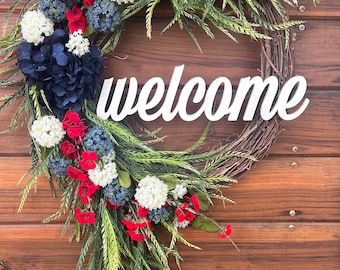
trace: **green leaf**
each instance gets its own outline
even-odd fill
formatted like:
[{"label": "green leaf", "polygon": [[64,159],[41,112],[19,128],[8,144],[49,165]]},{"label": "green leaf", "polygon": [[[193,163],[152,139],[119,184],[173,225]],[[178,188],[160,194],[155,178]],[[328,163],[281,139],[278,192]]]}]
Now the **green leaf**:
[{"label": "green leaf", "polygon": [[167,184],[169,190],[171,190],[175,188],[177,183],[179,182],[179,178],[173,175],[169,174],[167,174],[159,176],[159,179],[163,181],[166,185]]},{"label": "green leaf", "polygon": [[203,216],[197,216],[191,223],[191,225],[193,228],[209,232],[216,232],[220,230],[220,228],[213,220]]},{"label": "green leaf", "polygon": [[129,188],[131,184],[131,180],[129,172],[125,171],[123,171],[119,170],[118,173],[119,183],[122,187],[127,188]]}]

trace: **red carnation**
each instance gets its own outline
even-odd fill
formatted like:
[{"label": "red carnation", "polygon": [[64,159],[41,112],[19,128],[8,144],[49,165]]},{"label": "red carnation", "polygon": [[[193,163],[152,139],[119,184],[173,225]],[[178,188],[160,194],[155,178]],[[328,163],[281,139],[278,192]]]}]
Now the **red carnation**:
[{"label": "red carnation", "polygon": [[144,218],[148,215],[149,211],[148,209],[141,206],[139,206],[138,211],[138,215],[140,218]]},{"label": "red carnation", "polygon": [[81,202],[85,204],[89,204],[91,198],[91,201],[94,197],[95,192],[99,189],[99,187],[91,182],[90,181],[84,182],[78,186],[78,196]]},{"label": "red carnation", "polygon": [[75,216],[78,222],[78,223],[83,224],[93,224],[97,221],[96,220],[94,212],[87,210],[82,211],[77,208],[75,208],[74,211]]},{"label": "red carnation", "polygon": [[74,5],[71,10],[67,11],[65,15],[69,22],[68,25],[69,28],[71,33],[73,33],[78,30],[80,29],[82,32],[83,33],[85,32],[86,24],[86,18],[84,17],[81,9]]},{"label": "red carnation", "polygon": [[231,225],[229,224],[227,224],[225,228],[225,231],[219,235],[221,239],[228,237],[226,236],[230,236],[232,232]]},{"label": "red carnation", "polygon": [[69,110],[65,115],[64,120],[63,118],[62,125],[63,127],[66,131],[69,138],[73,139],[77,139],[77,143],[81,142],[80,141],[79,138],[84,137],[87,127],[84,123],[84,119],[80,119],[79,114],[75,112],[73,112]]},{"label": "red carnation", "polygon": [[68,159],[74,159],[78,157],[77,149],[76,149],[75,145],[68,141],[64,141],[60,146],[61,150],[62,153],[67,156]]},{"label": "red carnation", "polygon": [[68,167],[66,173],[71,179],[83,181],[83,182],[88,180],[88,176],[81,170],[76,168],[77,167],[69,166]]},{"label": "red carnation", "polygon": [[137,232],[133,230],[127,230],[126,232],[128,233],[131,239],[137,242],[142,242],[144,238],[144,236],[140,233]]},{"label": "red carnation", "polygon": [[93,5],[94,1],[95,0],[84,0],[84,8],[88,8],[89,6]]},{"label": "red carnation", "polygon": [[98,155],[94,152],[83,152],[81,155],[82,158],[83,159],[78,162],[78,165],[82,167],[83,170],[88,171],[88,170],[96,168],[96,163],[94,162],[98,159]]}]

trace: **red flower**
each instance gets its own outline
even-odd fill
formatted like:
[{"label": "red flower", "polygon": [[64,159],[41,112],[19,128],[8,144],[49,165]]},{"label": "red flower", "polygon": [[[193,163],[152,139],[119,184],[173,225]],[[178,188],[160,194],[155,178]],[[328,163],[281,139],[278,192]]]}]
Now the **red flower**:
[{"label": "red flower", "polygon": [[77,208],[75,208],[74,211],[75,216],[78,222],[78,223],[83,224],[93,224],[97,221],[96,220],[94,212],[86,210],[84,211],[82,211]]},{"label": "red flower", "polygon": [[61,150],[62,153],[67,156],[68,159],[73,159],[77,158],[78,154],[77,153],[76,147],[72,143],[68,141],[64,141],[60,146]]},{"label": "red flower", "polygon": [[124,225],[130,230],[137,230],[138,228],[137,224],[128,219],[124,218],[125,219],[122,219],[123,226]]},{"label": "red flower", "polygon": [[126,232],[128,233],[131,239],[137,242],[142,242],[144,238],[144,236],[140,233],[137,232],[133,230],[127,230]]},{"label": "red flower", "polygon": [[87,127],[84,123],[84,119],[80,119],[79,114],[75,112],[73,112],[69,110],[70,111],[67,111],[63,120],[62,123],[63,128],[65,129],[69,138],[73,139],[77,139],[77,143],[80,143],[79,138],[84,137]]},{"label": "red flower", "polygon": [[149,210],[148,209],[141,206],[139,206],[138,211],[138,216],[141,218],[145,218],[148,214]]},{"label": "red flower", "polygon": [[84,182],[78,186],[78,197],[82,203],[87,204],[89,204],[90,200],[91,198],[91,201],[94,197],[95,192],[99,189],[99,187],[91,182],[89,181],[85,182]]},{"label": "red flower", "polygon": [[73,179],[83,181],[87,181],[88,179],[88,177],[83,171],[72,166],[68,166],[66,173],[71,179]]},{"label": "red flower", "polygon": [[198,198],[197,197],[194,193],[191,197],[187,196],[183,197],[190,202],[191,201],[193,208],[195,212],[199,212],[200,207]]},{"label": "red flower", "polygon": [[116,210],[120,207],[119,206],[114,204],[110,203],[111,202],[107,200],[106,203],[106,207],[111,209]]},{"label": "red flower", "polygon": [[225,228],[225,231],[219,235],[221,239],[228,237],[226,236],[230,236],[232,232],[231,225],[229,224],[227,224]]},{"label": "red flower", "polygon": [[84,17],[81,9],[74,5],[72,8],[72,10],[67,11],[65,15],[69,22],[68,25],[69,28],[71,33],[72,33],[80,29],[83,33],[85,32],[86,24],[86,18]]},{"label": "red flower", "polygon": [[82,167],[83,170],[88,171],[88,170],[96,168],[96,163],[94,162],[98,159],[98,155],[94,152],[83,152],[81,155],[82,158],[83,159],[78,162],[78,165]]},{"label": "red flower", "polygon": [[196,216],[194,213],[186,209],[178,208],[175,210],[175,214],[176,212],[178,222],[189,221],[189,222],[193,220]]},{"label": "red flower", "polygon": [[94,1],[95,0],[84,0],[84,8],[88,8],[89,6],[93,5]]}]

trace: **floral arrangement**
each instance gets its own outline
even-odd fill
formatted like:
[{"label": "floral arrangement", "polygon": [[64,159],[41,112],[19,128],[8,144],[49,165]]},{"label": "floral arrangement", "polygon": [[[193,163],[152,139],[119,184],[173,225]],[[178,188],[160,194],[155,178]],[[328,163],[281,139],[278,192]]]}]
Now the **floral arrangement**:
[{"label": "floral arrangement", "polygon": [[[10,64],[2,71],[1,87],[17,84],[22,86],[15,94],[1,98],[0,112],[9,107],[16,99],[23,98],[6,132],[11,131],[27,122],[29,133],[32,139],[31,148],[32,164],[20,181],[29,178],[24,186],[19,211],[23,208],[26,199],[41,174],[45,175],[51,184],[51,191],[55,193],[55,184],[62,193],[60,209],[42,222],[51,222],[67,212],[64,232],[74,222],[72,239],[83,240],[83,245],[76,268],[81,269],[86,262],[88,269],[170,269],[168,259],[171,254],[179,267],[182,259],[176,246],[177,240],[193,248],[200,249],[182,237],[180,230],[190,225],[195,228],[217,233],[221,238],[231,239],[231,224],[223,226],[203,214],[215,199],[231,202],[219,190],[237,181],[226,175],[215,175],[214,170],[224,161],[230,158],[238,157],[256,161],[246,152],[225,151],[226,144],[202,153],[194,152],[208,135],[209,126],[195,145],[182,151],[161,151],[153,148],[151,144],[162,140],[142,126],[143,136],[135,133],[126,122],[115,122],[99,118],[94,112],[104,64],[103,56],[114,49],[122,38],[124,23],[131,16],[144,9],[146,13],[146,34],[151,37],[151,18],[159,0],[27,0],[13,29],[0,40],[1,53],[6,53],[3,62]],[[270,39],[270,35],[262,33],[261,29],[286,31],[298,21],[288,21],[283,4],[279,1],[270,1],[270,6],[284,19],[282,24],[272,24],[264,18],[265,9],[260,1],[245,1],[244,6],[237,1],[221,1],[223,6],[217,7],[213,1],[179,1],[171,0],[175,15],[164,31],[176,23],[187,31],[199,48],[199,43],[190,28],[190,23],[195,23],[213,38],[213,34],[206,21],[234,39],[230,32],[245,34],[253,38]],[[168,240],[159,236],[157,227],[162,227],[168,234]],[[13,15],[21,1],[15,1],[9,15]],[[5,33],[9,21],[4,24]],[[251,15],[249,21],[245,14]],[[293,5],[292,1],[283,2]]]}]

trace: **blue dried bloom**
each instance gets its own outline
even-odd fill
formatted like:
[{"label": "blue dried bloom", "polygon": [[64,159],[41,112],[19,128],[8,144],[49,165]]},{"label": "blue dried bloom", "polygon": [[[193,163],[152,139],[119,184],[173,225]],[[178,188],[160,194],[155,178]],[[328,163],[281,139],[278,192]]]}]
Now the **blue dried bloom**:
[{"label": "blue dried bloom", "polygon": [[156,224],[161,223],[169,219],[171,212],[171,208],[169,207],[161,207],[163,208],[159,208],[151,210],[148,214],[149,219]]},{"label": "blue dried bloom", "polygon": [[125,188],[121,186],[120,186],[118,178],[116,178],[108,185],[103,189],[104,196],[108,199],[111,204],[116,205],[123,205],[130,200],[131,200],[134,194],[134,189],[131,185],[129,188]]},{"label": "blue dried bloom", "polygon": [[107,155],[113,150],[114,150],[114,145],[111,139],[103,129],[97,126],[96,126],[89,128],[83,139],[84,148],[88,151],[92,151],[96,152],[99,157],[101,157]]},{"label": "blue dried bloom", "polygon": [[88,20],[90,27],[99,32],[110,32],[114,31],[120,22],[120,14],[114,2],[107,0],[96,0],[93,5],[89,6],[86,11],[85,15]]},{"label": "blue dried bloom", "polygon": [[[31,87],[36,84],[38,90],[43,90],[49,105],[53,112],[57,115],[61,115],[70,109],[73,111],[80,111],[83,100],[89,98],[93,98],[95,89],[99,86],[100,77],[104,69],[104,61],[101,55],[99,47],[95,45],[90,46],[90,51],[80,58],[68,51],[65,45],[68,41],[69,37],[62,29],[56,29],[52,35],[45,38],[43,42],[37,46],[23,41],[19,45],[17,66],[26,77],[26,83]],[[41,96],[39,101],[42,107],[46,106]]]},{"label": "blue dried bloom", "polygon": [[54,22],[59,22],[65,19],[66,7],[66,3],[65,5],[64,1],[58,0],[40,0],[39,4],[39,8],[42,13],[48,18],[52,20]]},{"label": "blue dried bloom", "polygon": [[54,157],[56,158],[51,159],[48,164],[48,168],[50,169],[51,173],[59,177],[62,177],[66,176],[66,172],[68,167],[70,164],[71,163],[67,160],[63,159],[59,157]]}]

